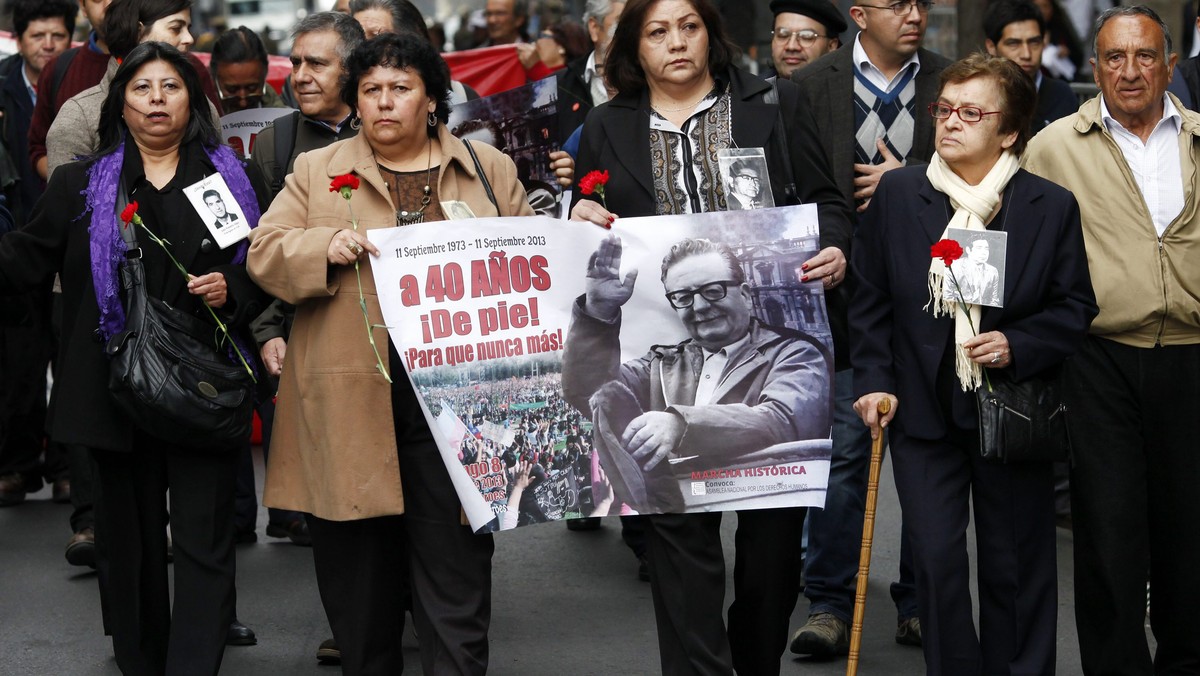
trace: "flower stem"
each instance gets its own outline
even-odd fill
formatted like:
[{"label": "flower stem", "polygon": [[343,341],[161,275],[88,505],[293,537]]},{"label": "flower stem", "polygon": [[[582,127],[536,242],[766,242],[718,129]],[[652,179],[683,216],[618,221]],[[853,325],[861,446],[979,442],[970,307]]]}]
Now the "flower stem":
[{"label": "flower stem", "polygon": [[[226,338],[217,344],[223,344],[227,339],[242,365],[255,383],[258,383],[252,370],[237,344],[232,339],[228,329],[205,299],[201,296],[201,301],[209,312],[221,333]],[[168,246],[168,242],[154,234],[139,216],[134,222],[144,230],[153,242],[160,246],[174,265],[182,274],[186,282],[191,280],[191,275],[173,255]]]},{"label": "flower stem", "polygon": [[[393,382],[383,362],[374,337],[363,290],[359,260],[356,258],[354,266],[359,296],[359,304],[363,316],[369,342],[377,359],[377,369],[389,384]],[[358,232],[358,222],[353,213],[351,200],[347,198],[347,203],[351,218],[351,222],[354,232]]]}]

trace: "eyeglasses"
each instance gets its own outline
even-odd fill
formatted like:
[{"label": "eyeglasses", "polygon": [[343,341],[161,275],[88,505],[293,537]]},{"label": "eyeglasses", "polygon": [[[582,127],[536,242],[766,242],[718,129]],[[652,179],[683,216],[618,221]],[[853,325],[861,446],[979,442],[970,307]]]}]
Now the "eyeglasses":
[{"label": "eyeglasses", "polygon": [[915,6],[921,14],[927,14],[933,3],[932,0],[902,0],[888,5],[872,5],[862,4],[857,6],[866,8],[883,9],[891,9],[893,13],[899,16],[905,16],[909,14]]},{"label": "eyeglasses", "polygon": [[975,124],[981,121],[985,116],[1001,114],[1002,111],[996,111],[984,112],[981,108],[970,106],[954,107],[947,104],[937,102],[929,104],[928,110],[935,119],[948,119],[952,113],[957,113],[960,120],[969,124]]},{"label": "eyeglasses", "polygon": [[738,282],[731,280],[710,282],[698,288],[673,291],[666,294],[666,298],[675,309],[684,309],[692,307],[694,303],[694,297],[698,294],[708,302],[712,303],[726,298],[729,286],[739,286]]},{"label": "eyeglasses", "polygon": [[741,175],[737,175],[734,177],[744,179],[751,180],[755,182],[761,182],[761,178],[757,176],[751,175],[747,175],[743,174]]},{"label": "eyeglasses", "polygon": [[795,30],[782,27],[773,30],[771,33],[774,39],[782,43],[788,43],[794,36],[803,45],[807,46],[811,45],[819,38],[831,39],[830,36],[822,35],[811,29],[805,29]]}]

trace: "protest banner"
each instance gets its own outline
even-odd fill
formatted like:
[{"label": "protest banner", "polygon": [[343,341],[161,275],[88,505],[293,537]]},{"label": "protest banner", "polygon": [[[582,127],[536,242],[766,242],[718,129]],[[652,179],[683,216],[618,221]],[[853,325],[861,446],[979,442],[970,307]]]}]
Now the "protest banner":
[{"label": "protest banner", "polygon": [[252,156],[255,138],[260,131],[279,117],[294,112],[289,108],[256,108],[235,112],[220,117],[222,138],[224,142],[232,147],[242,157],[248,158]]},{"label": "protest banner", "polygon": [[[619,219],[610,233],[591,224],[540,217],[473,219],[368,231],[382,255],[371,263],[385,323],[419,398],[472,527],[485,532],[570,517],[610,514],[709,511],[823,504],[830,456],[832,359],[830,332],[820,283],[801,281],[800,266],[819,249],[815,206],[806,205],[761,210]],[[667,253],[690,237],[724,244],[734,260],[686,249],[667,265],[666,285],[689,279],[681,288],[666,288],[659,275]],[[586,314],[612,284],[633,289],[610,322]],[[683,425],[653,448],[642,445],[634,432],[663,417]],[[701,347],[727,335],[724,368],[705,374]]]}]

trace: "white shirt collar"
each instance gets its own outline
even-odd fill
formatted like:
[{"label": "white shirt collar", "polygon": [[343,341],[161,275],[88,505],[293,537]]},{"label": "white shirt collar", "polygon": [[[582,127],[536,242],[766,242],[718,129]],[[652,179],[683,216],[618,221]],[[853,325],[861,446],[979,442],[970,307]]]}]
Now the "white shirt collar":
[{"label": "white shirt collar", "polygon": [[23,57],[19,66],[26,89],[30,96],[33,103],[36,105],[37,96],[36,83],[30,81],[25,65]]},{"label": "white shirt collar", "polygon": [[[884,80],[888,79],[878,67],[872,62],[861,44],[861,32],[855,36],[852,55],[856,66],[859,70],[865,73],[871,70],[875,71]],[[891,80],[893,82],[898,78],[902,77],[909,67],[913,67],[914,76],[919,72],[920,66],[919,54],[915,52],[910,56]]]},{"label": "white shirt collar", "polygon": [[596,54],[594,50],[589,55],[585,65],[584,76],[584,81],[590,84],[594,77],[598,76],[598,72],[596,68]]},{"label": "white shirt collar", "polygon": [[748,332],[739,340],[715,351],[711,351],[706,348],[701,347],[706,360],[714,355],[723,353],[727,358],[740,350],[745,343],[749,340],[750,332]]},{"label": "white shirt collar", "polygon": [[[1163,116],[1156,125],[1154,131],[1158,130],[1164,123],[1172,123],[1176,135],[1180,131],[1182,119],[1181,114],[1175,106],[1168,95],[1163,93]],[[1121,123],[1111,116],[1102,93],[1100,99],[1100,108],[1101,118],[1110,133],[1115,129],[1119,129],[1129,132]]]}]

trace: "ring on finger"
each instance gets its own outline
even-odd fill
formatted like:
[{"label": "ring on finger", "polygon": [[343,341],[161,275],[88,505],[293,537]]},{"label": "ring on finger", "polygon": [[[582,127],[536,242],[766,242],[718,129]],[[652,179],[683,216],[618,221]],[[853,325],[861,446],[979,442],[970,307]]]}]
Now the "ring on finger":
[{"label": "ring on finger", "polygon": [[345,245],[356,256],[361,253],[362,247],[356,242],[352,240]]},{"label": "ring on finger", "polygon": [[1001,353],[999,352],[994,352],[993,354],[993,358],[990,363],[997,363],[1001,361]]}]

